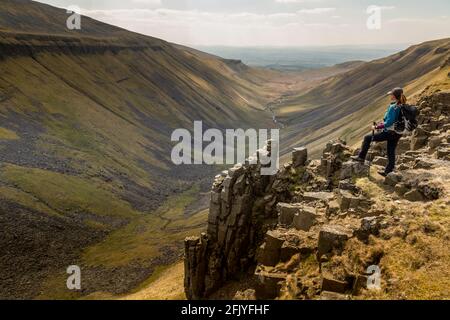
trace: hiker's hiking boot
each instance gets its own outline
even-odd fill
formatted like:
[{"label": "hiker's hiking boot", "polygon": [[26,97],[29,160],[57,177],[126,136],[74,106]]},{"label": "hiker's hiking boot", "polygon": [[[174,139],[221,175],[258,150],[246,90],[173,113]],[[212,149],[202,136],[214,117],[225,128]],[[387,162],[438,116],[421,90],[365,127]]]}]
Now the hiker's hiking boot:
[{"label": "hiker's hiking boot", "polygon": [[384,171],[379,171],[378,174],[384,177],[388,177],[386,176],[389,174]]},{"label": "hiker's hiking boot", "polygon": [[351,159],[354,161],[364,163],[365,161],[365,160],[358,156],[351,156]]}]

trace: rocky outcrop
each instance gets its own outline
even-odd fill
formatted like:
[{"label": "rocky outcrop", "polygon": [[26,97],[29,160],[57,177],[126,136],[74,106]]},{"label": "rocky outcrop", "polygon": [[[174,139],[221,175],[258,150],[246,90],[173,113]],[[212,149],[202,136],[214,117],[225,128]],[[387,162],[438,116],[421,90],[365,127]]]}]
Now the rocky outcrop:
[{"label": "rocky outcrop", "polygon": [[[330,203],[338,198],[336,192],[318,191],[326,187],[333,189],[330,178],[340,175],[343,163],[351,154],[348,147],[339,140],[328,144],[324,156],[326,167],[307,161],[307,150],[303,148],[294,150],[291,163],[286,164],[275,176],[260,176],[261,163],[251,164],[249,160],[244,164],[240,164],[216,176],[210,195],[210,208],[207,232],[198,237],[187,238],[185,242],[185,282],[186,294],[189,299],[201,299],[212,293],[228,280],[235,279],[256,265],[275,266],[281,261],[286,261],[296,254],[311,254],[318,245],[317,235],[308,234],[316,225],[326,223],[326,213]],[[259,277],[270,282],[278,277],[263,272]],[[286,229],[267,230],[274,227],[277,223]],[[357,202],[345,209],[354,209],[358,206]],[[266,294],[259,294],[260,290],[256,290],[257,296],[271,296]],[[326,180],[320,173],[325,170]],[[364,200],[358,197],[357,201]]]},{"label": "rocky outcrop", "polygon": [[[259,175],[260,164],[251,164],[238,165],[216,177],[211,193],[210,213],[207,232],[200,237],[186,239],[186,271],[185,283],[187,298],[192,299],[205,298],[228,281],[253,274],[253,287],[236,294],[236,299],[273,299],[279,297],[301,299],[348,299],[364,290],[368,278],[366,274],[341,263],[349,242],[355,239],[364,245],[368,245],[371,237],[390,238],[389,232],[398,233],[397,227],[402,227],[402,218],[392,215],[395,209],[387,210],[354,182],[359,179],[370,181],[370,167],[365,164],[349,161],[352,150],[341,141],[331,141],[326,147],[320,161],[307,160],[308,151],[303,148],[295,149],[292,154],[292,161],[284,165],[274,177],[263,177]],[[386,176],[384,183],[388,197],[402,199],[408,203],[433,201],[446,196],[446,190],[437,176],[428,172],[437,168],[450,168],[443,150],[447,150],[449,134],[448,118],[449,94],[437,92],[437,96],[423,98],[420,103],[421,116],[420,126],[412,136],[402,138],[401,143],[402,152],[398,152],[399,170]],[[385,166],[385,149],[379,144],[372,152],[373,165]],[[379,260],[379,255],[376,251],[371,261]],[[310,266],[316,266],[305,274]]]},{"label": "rocky outcrop", "polygon": [[409,172],[401,174],[397,173],[392,173],[387,176],[384,183],[395,188],[395,192],[400,196],[410,201],[431,201],[439,199],[444,194],[444,189],[440,182],[434,181],[430,181],[430,179],[426,173],[414,172]]},{"label": "rocky outcrop", "polygon": [[343,226],[334,224],[330,224],[325,226],[320,230],[318,243],[317,256],[319,260],[323,255],[334,251],[338,253],[342,252],[346,242],[352,235],[352,231],[347,228]]},{"label": "rocky outcrop", "polygon": [[319,170],[324,176],[330,179],[342,168],[344,162],[348,160],[351,155],[350,148],[345,145],[342,141],[332,141],[327,144],[322,156],[320,165]]},{"label": "rocky outcrop", "polygon": [[[250,158],[245,164],[239,164],[217,176],[216,177],[211,192],[207,233],[198,238],[189,238],[185,240],[186,265],[185,286],[188,299],[200,299],[212,293],[226,281],[237,277],[255,263],[256,250],[264,238],[265,222],[277,216],[276,204],[289,198],[289,192],[286,192],[290,176],[286,174],[288,167],[275,176],[262,176],[260,172],[262,164],[258,162],[253,164]],[[270,144],[265,148],[270,154]]]},{"label": "rocky outcrop", "polygon": [[295,148],[292,154],[293,159],[292,164],[294,168],[300,167],[305,165],[308,158],[308,154],[307,149],[303,147],[304,148]]}]

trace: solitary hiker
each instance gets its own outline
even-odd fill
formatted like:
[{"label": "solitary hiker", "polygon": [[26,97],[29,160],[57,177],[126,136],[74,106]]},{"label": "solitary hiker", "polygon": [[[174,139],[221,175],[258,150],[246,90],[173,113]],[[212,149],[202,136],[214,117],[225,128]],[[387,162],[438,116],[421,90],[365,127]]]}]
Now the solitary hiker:
[{"label": "solitary hiker", "polygon": [[389,94],[391,97],[392,102],[389,107],[384,117],[384,121],[383,122],[373,126],[373,131],[380,130],[378,133],[366,136],[365,137],[359,155],[351,158],[356,161],[364,162],[372,142],[378,142],[387,141],[388,164],[384,171],[380,171],[379,175],[386,176],[394,170],[396,157],[396,149],[401,136],[394,131],[394,126],[400,115],[400,106],[407,104],[407,99],[402,88],[394,88]]}]

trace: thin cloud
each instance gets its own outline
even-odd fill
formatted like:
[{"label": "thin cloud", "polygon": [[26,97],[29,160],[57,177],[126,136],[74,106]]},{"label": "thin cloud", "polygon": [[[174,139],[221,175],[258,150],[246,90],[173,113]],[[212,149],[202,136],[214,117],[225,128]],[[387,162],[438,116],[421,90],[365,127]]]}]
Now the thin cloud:
[{"label": "thin cloud", "polygon": [[335,8],[314,8],[310,9],[303,9],[296,11],[300,14],[321,14],[335,11],[337,9]]},{"label": "thin cloud", "polygon": [[396,8],[396,6],[378,6],[378,8],[380,8],[382,10],[395,10]]},{"label": "thin cloud", "polygon": [[[401,39],[411,42],[418,42],[432,38],[445,37],[450,33],[450,25],[446,19],[440,18],[442,14],[433,19],[404,19],[395,16],[393,20],[386,19],[381,30],[377,33],[369,32],[363,19],[346,19],[344,10],[339,9],[339,17],[337,13],[338,8],[306,8],[299,10],[263,13],[247,12],[229,12],[193,10],[142,7],[131,9],[84,10],[83,13],[96,19],[134,31],[163,39],[172,42],[188,45],[212,45],[253,46],[265,45],[278,46],[320,45],[337,45],[345,43],[393,43]],[[394,10],[394,6],[384,6],[381,10]],[[410,26],[414,23],[421,26],[420,31]]]}]

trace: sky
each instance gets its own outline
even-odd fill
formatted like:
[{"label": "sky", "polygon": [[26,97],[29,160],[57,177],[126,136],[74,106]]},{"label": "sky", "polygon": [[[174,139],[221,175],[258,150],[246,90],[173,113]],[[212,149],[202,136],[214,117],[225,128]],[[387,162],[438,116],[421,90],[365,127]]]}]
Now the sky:
[{"label": "sky", "polygon": [[[79,7],[83,15],[137,32],[180,44],[192,46],[230,46],[245,47],[249,46],[286,47],[353,45],[413,44],[429,40],[450,37],[450,0],[444,0],[298,0],[109,0],[38,0],[42,2],[63,8],[75,5]],[[376,11],[368,12],[368,8],[374,5],[379,8],[379,20]]]}]

